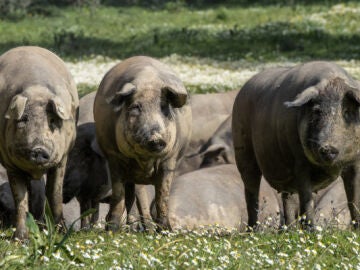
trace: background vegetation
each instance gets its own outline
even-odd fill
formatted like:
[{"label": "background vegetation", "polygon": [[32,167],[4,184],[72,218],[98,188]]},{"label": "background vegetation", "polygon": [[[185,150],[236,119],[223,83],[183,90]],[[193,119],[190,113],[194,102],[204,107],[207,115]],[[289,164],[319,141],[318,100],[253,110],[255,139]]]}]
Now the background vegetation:
[{"label": "background vegetation", "polygon": [[[0,0],[0,53],[18,45],[38,45],[54,51],[67,61],[77,62],[96,58],[99,62],[142,54],[162,58],[174,55],[184,62],[200,62],[235,70],[248,66],[322,59],[341,61],[352,68],[353,74],[357,74],[360,55],[360,5],[359,1],[305,0],[301,1],[291,0],[230,0],[226,1],[206,0],[189,1],[141,0],[104,1],[96,0]],[[168,269],[257,269],[261,268],[278,269],[360,269],[359,244],[359,232],[340,231],[332,227],[316,229],[313,234],[297,230],[276,234],[271,229],[255,234],[241,234],[237,232],[176,232],[151,235],[144,233],[121,233],[113,235],[96,228],[88,232],[78,232],[64,235],[57,233],[50,219],[46,220],[45,231],[41,232],[33,221],[29,220],[29,225],[32,229],[29,242],[24,243],[11,240],[13,229],[0,231],[0,269],[32,268],[37,269],[75,269],[79,268],[102,269],[134,269],[145,268]],[[94,90],[97,86],[84,84],[80,88],[81,93]]]},{"label": "background vegetation", "polygon": [[[279,61],[285,59],[358,59],[360,55],[359,17],[358,3],[350,1],[344,4],[333,7],[333,3],[345,1],[244,1],[209,1],[219,3],[210,5],[201,0],[198,5],[188,4],[184,1],[150,1],[154,5],[146,6],[129,5],[134,1],[105,1],[101,5],[100,1],[84,0],[64,0],[60,1],[44,0],[2,0],[2,18],[0,26],[0,53],[15,46],[34,44],[51,49],[66,59],[77,59],[90,58],[94,55],[102,55],[114,58],[123,58],[139,54],[163,57],[174,53],[185,56],[209,57],[220,60],[234,60],[244,58],[255,61]],[[61,7],[54,5],[55,3],[69,4]],[[110,3],[120,2],[115,5]],[[265,3],[277,3],[263,5]]]}]

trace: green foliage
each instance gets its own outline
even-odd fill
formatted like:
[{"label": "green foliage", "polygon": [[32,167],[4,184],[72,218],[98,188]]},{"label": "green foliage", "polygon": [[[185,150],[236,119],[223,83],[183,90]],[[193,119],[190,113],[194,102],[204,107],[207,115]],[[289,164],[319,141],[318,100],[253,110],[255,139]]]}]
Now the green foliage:
[{"label": "green foliage", "polygon": [[[318,228],[312,233],[300,230],[275,233],[266,231],[258,233],[241,233],[233,231],[227,231],[219,228],[211,232],[204,230],[189,232],[185,231],[169,232],[165,231],[160,234],[134,233],[108,233],[95,229],[91,231],[72,233],[63,248],[48,256],[42,256],[31,264],[22,264],[25,268],[39,269],[62,269],[66,268],[117,269],[123,268],[128,269],[256,269],[353,269],[360,267],[359,251],[360,241],[359,232],[343,231],[333,228],[322,229]],[[15,268],[19,267],[21,262],[25,263],[24,254],[31,253],[33,248],[31,244],[20,246],[16,243],[5,243],[6,241],[0,241],[1,251],[6,245],[7,256],[0,261],[0,266],[10,267],[9,260],[13,263],[11,267]],[[55,250],[56,246],[48,248]]]},{"label": "green foliage", "polygon": [[81,83],[82,84],[78,84],[77,87],[79,98],[80,98],[84,96],[89,93],[97,90],[97,85],[92,85]]},{"label": "green foliage", "polygon": [[[91,209],[82,214],[79,218],[74,221],[64,234],[62,234],[58,231],[64,229],[55,224],[48,202],[46,200],[44,220],[46,224],[38,224],[34,219],[31,213],[28,213],[26,224],[29,231],[29,240],[25,242],[20,251],[15,255],[10,256],[6,255],[1,259],[0,256],[0,267],[11,268],[17,268],[21,266],[36,267],[53,258],[57,258],[62,255],[66,256],[67,260],[82,264],[82,259],[69,252],[65,245],[69,238],[74,232],[73,228],[76,222],[83,217],[94,213],[94,209]],[[16,247],[16,243],[14,243]]]},{"label": "green foliage", "polygon": [[236,6],[232,7],[222,6],[203,9],[189,9],[182,1],[166,3],[166,8],[159,10],[152,10],[136,7],[98,7],[94,9],[84,6],[56,9],[57,16],[49,17],[35,15],[16,22],[3,20],[0,25],[0,53],[17,45],[38,45],[51,49],[66,59],[76,59],[91,58],[94,54],[120,59],[140,54],[161,57],[173,54],[184,56],[206,57],[221,60],[233,60],[244,59],[255,62],[282,61],[286,59],[292,61],[311,59],[360,59],[360,36],[358,32],[360,3],[352,3],[333,6],[322,6],[316,5],[288,7],[284,6],[248,7]]}]

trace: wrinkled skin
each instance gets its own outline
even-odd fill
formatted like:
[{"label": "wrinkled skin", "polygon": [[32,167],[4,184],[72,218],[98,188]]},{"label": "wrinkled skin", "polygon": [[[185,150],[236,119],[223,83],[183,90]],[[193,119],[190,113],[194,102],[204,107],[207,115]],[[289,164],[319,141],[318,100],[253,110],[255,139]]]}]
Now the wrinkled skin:
[{"label": "wrinkled skin", "polygon": [[47,175],[46,195],[56,223],[60,223],[62,218],[62,184],[68,153],[74,143],[78,103],[77,90],[74,82],[61,59],[49,51],[38,47],[18,47],[7,52],[0,57],[0,98],[6,106],[0,107],[0,114],[4,116],[0,118],[0,159],[7,171],[17,211],[15,237],[22,239],[27,238],[28,232],[25,224],[26,214],[29,210],[29,187],[31,179],[40,179],[43,175]]},{"label": "wrinkled skin", "polygon": [[121,222],[121,217],[125,209],[129,212],[135,197],[135,189],[134,184],[153,184],[155,188],[155,201],[157,212],[156,223],[162,228],[168,228],[168,201],[170,186],[173,179],[178,162],[184,153],[190,137],[191,129],[191,110],[189,104],[188,94],[182,83],[170,69],[155,59],[140,56],[130,58],[112,68],[103,78],[96,96],[94,106],[94,117],[96,125],[96,134],[98,143],[108,162],[112,185],[112,194],[109,213],[107,217],[108,224],[107,229],[118,230]]},{"label": "wrinkled skin", "polygon": [[325,187],[342,174],[352,219],[358,223],[360,216],[356,209],[359,205],[360,190],[358,175],[359,146],[360,140],[359,117],[360,92],[358,83],[351,78],[345,71],[336,65],[328,62],[312,62],[290,68],[277,68],[267,70],[256,75],[247,82],[239,93],[235,101],[233,111],[233,135],[236,163],[244,181],[246,198],[249,217],[249,226],[254,226],[257,220],[258,198],[258,193],[261,175],[265,177],[272,186],[280,192],[284,192],[283,199],[286,225],[294,222],[290,196],[286,194],[299,193],[300,214],[305,217],[301,223],[307,227],[313,225],[314,215],[314,199],[311,193]]}]

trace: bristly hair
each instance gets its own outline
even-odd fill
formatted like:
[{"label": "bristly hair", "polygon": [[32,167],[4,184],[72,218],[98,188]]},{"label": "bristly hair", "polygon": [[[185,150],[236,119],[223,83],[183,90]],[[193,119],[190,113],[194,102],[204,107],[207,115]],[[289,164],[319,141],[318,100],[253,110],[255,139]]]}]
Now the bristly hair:
[{"label": "bristly hair", "polygon": [[319,94],[322,98],[323,98],[335,100],[341,99],[340,98],[344,92],[344,91],[347,87],[345,86],[347,86],[343,78],[338,77],[334,77],[336,78],[329,79],[327,83],[324,88],[320,89]]}]

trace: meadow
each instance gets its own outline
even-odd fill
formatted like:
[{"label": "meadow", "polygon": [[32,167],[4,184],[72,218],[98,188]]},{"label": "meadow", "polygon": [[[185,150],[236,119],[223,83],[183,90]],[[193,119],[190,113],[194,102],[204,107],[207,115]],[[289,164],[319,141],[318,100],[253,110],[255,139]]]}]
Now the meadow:
[{"label": "meadow", "polygon": [[[157,57],[174,68],[191,93],[223,91],[240,88],[247,79],[257,72],[269,66],[288,65],[308,60],[323,59],[337,62],[352,74],[355,78],[360,79],[360,5],[357,1],[346,1],[340,4],[335,1],[314,1],[310,4],[274,5],[239,4],[189,7],[179,2],[161,8],[130,6],[113,6],[45,7],[40,10],[9,17],[0,18],[0,53],[18,45],[38,45],[54,51],[65,60],[77,83],[80,96],[96,89],[102,77],[110,67],[124,58],[141,54]],[[256,233],[242,233],[215,228],[211,230],[163,232],[157,234],[122,232],[113,234],[106,232],[98,226],[89,231],[74,232],[70,230],[65,234],[57,232],[48,214],[42,230],[30,217],[27,222],[30,229],[30,241],[22,242],[12,240],[13,229],[0,230],[0,269],[150,269],[360,269],[360,235],[358,231],[340,230],[334,226],[318,227],[312,232],[295,229],[282,232],[269,228]]]}]

